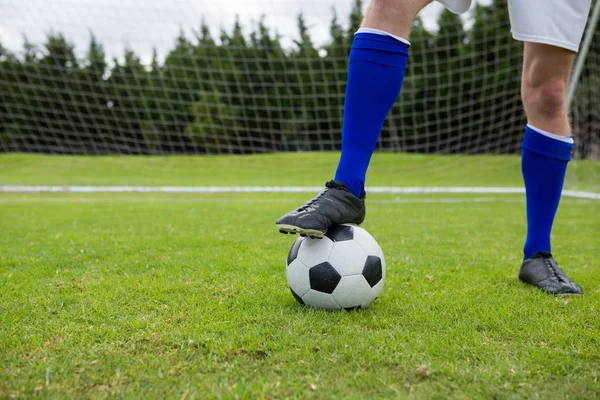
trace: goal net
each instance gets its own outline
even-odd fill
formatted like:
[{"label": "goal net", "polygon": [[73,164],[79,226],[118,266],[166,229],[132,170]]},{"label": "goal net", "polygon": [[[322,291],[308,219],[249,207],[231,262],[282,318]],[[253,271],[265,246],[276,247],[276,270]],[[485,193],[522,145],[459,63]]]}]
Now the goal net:
[{"label": "goal net", "polygon": [[[348,55],[353,36],[360,23],[366,4],[358,0],[288,0],[158,1],[110,0],[99,2],[71,0],[2,0],[0,19],[0,152],[27,152],[61,154],[238,154],[310,151],[339,151],[341,144],[341,130]],[[408,68],[401,95],[392,110],[382,132],[377,151],[429,154],[519,154],[525,119],[519,95],[522,44],[511,38],[506,0],[481,0],[466,16],[455,16],[434,2],[420,14],[413,27]],[[600,155],[600,33],[597,29],[572,104],[572,120],[576,139],[575,158],[598,159]]]}]

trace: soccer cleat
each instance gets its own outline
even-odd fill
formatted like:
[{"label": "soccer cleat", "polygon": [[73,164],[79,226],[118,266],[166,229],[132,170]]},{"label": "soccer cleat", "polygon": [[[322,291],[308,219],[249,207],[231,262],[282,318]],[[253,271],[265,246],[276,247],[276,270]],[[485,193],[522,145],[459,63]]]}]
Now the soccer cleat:
[{"label": "soccer cleat", "polygon": [[358,225],[364,221],[366,212],[365,205],[365,196],[358,198],[348,190],[346,185],[339,181],[332,180],[326,183],[326,187],[320,193],[300,207],[286,214],[276,221],[276,225],[280,232],[286,234],[290,233],[294,234],[299,232],[301,236],[307,236],[311,238],[322,238],[327,231],[332,225],[347,223]]},{"label": "soccer cleat", "polygon": [[537,287],[546,292],[554,294],[583,294],[582,288],[568,277],[559,267],[557,263],[549,252],[538,252],[531,257],[523,261],[519,274],[519,278],[522,282],[530,284]]}]

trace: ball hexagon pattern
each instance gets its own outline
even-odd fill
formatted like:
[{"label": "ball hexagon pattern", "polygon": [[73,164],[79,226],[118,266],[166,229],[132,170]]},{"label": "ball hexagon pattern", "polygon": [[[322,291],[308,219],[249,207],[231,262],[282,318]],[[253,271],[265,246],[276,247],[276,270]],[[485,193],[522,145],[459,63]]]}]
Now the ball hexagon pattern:
[{"label": "ball hexagon pattern", "polygon": [[369,307],[381,293],[384,284],[386,269],[384,255],[378,243],[372,235],[363,228],[349,224],[332,226],[322,239],[298,238],[291,247],[286,262],[287,281],[293,296],[300,303],[317,308],[330,310],[364,308]]},{"label": "ball hexagon pattern", "polygon": [[325,262],[309,268],[309,280],[311,289],[324,293],[332,294],[337,287],[342,277],[334,267],[329,262]]},{"label": "ball hexagon pattern", "polygon": [[364,263],[364,267],[362,271],[362,274],[371,287],[374,287],[382,278],[383,274],[383,270],[381,258],[377,256],[369,255]]}]

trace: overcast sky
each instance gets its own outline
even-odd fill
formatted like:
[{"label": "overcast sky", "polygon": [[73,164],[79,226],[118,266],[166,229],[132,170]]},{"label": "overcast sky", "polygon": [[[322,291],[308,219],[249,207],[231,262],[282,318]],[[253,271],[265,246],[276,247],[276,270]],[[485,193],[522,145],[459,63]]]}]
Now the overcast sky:
[{"label": "overcast sky", "polygon": [[[0,42],[10,50],[21,51],[24,34],[33,43],[43,43],[47,33],[52,30],[63,33],[67,39],[75,45],[78,53],[86,53],[91,31],[104,46],[109,58],[120,57],[125,46],[131,47],[147,63],[155,46],[161,56],[173,46],[174,40],[181,29],[191,37],[191,32],[200,26],[200,22],[204,17],[215,38],[222,27],[230,31],[237,13],[245,26],[255,23],[261,15],[265,16],[266,25],[284,36],[284,44],[289,45],[297,35],[296,18],[299,12],[303,12],[312,37],[316,44],[321,44],[327,39],[332,7],[336,9],[341,23],[346,24],[353,0],[0,0]],[[426,27],[436,30],[435,18],[442,9],[441,4],[433,3],[422,12]]]}]

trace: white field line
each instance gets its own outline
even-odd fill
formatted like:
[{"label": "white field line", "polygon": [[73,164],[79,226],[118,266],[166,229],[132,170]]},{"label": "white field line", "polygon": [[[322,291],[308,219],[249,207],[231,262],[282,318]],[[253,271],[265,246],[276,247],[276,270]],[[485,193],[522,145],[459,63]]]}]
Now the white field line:
[{"label": "white field line", "polygon": [[[277,186],[185,186],[38,186],[16,185],[4,185],[0,187],[0,192],[9,193],[205,193],[314,193],[320,191],[323,187]],[[368,193],[390,194],[459,194],[525,194],[524,188],[512,187],[368,187]],[[600,200],[600,193],[565,190],[563,196],[570,197]]]},{"label": "white field line", "polygon": [[[183,196],[179,197],[170,196],[166,198],[149,198],[145,196],[136,196],[124,198],[103,197],[94,197],[93,193],[86,197],[73,196],[66,195],[64,196],[26,196],[16,199],[0,196],[0,204],[5,203],[113,203],[167,203],[171,204],[180,203],[190,203],[194,204],[203,203],[256,203],[255,199],[248,198],[220,197],[216,198],[211,196],[197,197],[192,198]],[[435,198],[427,197],[409,197],[407,196],[402,198],[398,197],[391,199],[370,199],[368,204],[438,204],[491,203],[502,203],[525,204],[525,198],[497,197],[469,197],[453,198],[439,197]],[[591,205],[598,206],[600,203],[596,200],[591,199],[563,198],[560,205]],[[269,204],[296,203],[297,201],[290,198],[281,198],[260,199],[260,204]]]}]

